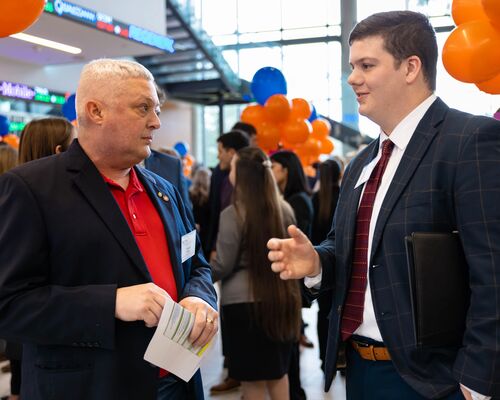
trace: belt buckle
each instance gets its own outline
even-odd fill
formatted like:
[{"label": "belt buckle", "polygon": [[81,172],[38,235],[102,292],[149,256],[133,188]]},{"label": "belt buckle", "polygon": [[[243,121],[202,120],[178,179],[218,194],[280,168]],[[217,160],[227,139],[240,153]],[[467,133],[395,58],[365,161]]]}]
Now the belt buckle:
[{"label": "belt buckle", "polygon": [[367,359],[371,361],[377,361],[374,350],[374,345],[361,342],[357,341],[358,340],[353,340],[354,343],[365,351],[362,352],[367,355]]}]

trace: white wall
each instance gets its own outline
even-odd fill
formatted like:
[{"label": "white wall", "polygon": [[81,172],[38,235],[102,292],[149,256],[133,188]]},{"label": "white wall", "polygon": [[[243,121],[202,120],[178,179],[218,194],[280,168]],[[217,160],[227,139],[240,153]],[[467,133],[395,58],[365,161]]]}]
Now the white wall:
[{"label": "white wall", "polygon": [[164,104],[160,115],[161,127],[155,134],[152,146],[155,150],[161,147],[173,147],[174,144],[180,141],[184,141],[190,145],[190,153],[193,154],[193,144],[192,146],[194,127],[194,116],[193,107],[187,103],[169,101]]},{"label": "white wall", "polygon": [[0,75],[0,79],[28,85],[29,86],[37,86],[44,87],[57,92],[75,92],[80,74],[84,64],[76,64],[56,66],[43,66],[21,63],[21,62],[0,58],[1,71]]}]

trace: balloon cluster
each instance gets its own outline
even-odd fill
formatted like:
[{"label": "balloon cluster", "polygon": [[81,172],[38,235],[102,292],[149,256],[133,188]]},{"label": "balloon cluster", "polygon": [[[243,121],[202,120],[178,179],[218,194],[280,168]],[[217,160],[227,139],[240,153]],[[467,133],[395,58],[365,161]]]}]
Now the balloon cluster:
[{"label": "balloon cluster", "polygon": [[189,152],[189,144],[185,142],[181,141],[182,142],[178,142],[174,145],[174,149],[178,152],[181,157],[181,159],[183,166],[183,173],[185,177],[191,177],[192,169],[195,163],[195,159]]},{"label": "balloon cluster", "polygon": [[20,140],[19,138],[20,137],[15,134],[10,133],[10,122],[8,118],[6,116],[0,115],[0,141],[2,141],[14,148],[17,149],[19,148],[19,144]]},{"label": "balloon cluster", "polygon": [[491,94],[500,94],[500,0],[454,0],[452,6],[452,16],[457,26],[451,33],[447,40],[443,49],[443,63],[449,74],[461,82],[474,83],[481,91]]},{"label": "balloon cluster", "polygon": [[45,4],[45,0],[0,0],[0,37],[6,37],[16,33],[24,31],[38,19],[43,11]]},{"label": "balloon cluster", "polygon": [[315,108],[309,102],[302,98],[295,98],[290,100],[286,97],[287,91],[286,82],[282,73],[277,68],[265,67],[258,70],[254,76],[251,85],[253,95],[258,104],[250,104],[241,112],[240,121],[253,125],[257,131],[257,145],[268,153],[278,149],[286,149],[294,151],[299,157],[303,165],[307,166],[319,160],[320,154],[330,154],[334,147],[333,141],[329,136],[331,125],[326,119],[318,118]]}]

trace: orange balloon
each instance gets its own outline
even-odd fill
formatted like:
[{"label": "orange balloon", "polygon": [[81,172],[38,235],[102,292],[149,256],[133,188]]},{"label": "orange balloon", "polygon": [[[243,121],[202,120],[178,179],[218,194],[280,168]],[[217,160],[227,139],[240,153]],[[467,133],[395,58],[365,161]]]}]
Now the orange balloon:
[{"label": "orange balloon", "polygon": [[12,147],[16,149],[20,148],[19,147],[20,138],[17,135],[13,134],[8,134],[4,136],[3,137],[3,141]]},{"label": "orange balloon", "polygon": [[241,121],[256,126],[266,121],[267,118],[263,105],[253,104],[246,107],[243,111],[240,118]]},{"label": "orange balloon", "polygon": [[320,154],[321,148],[321,143],[319,140],[312,138],[314,137],[310,137],[296,150],[300,153],[303,154],[312,158],[318,158]]},{"label": "orange balloon", "polygon": [[270,123],[263,123],[257,126],[257,145],[264,150],[268,151],[277,149],[278,147],[281,136],[279,127],[277,125]]},{"label": "orange balloon", "polygon": [[313,167],[309,165],[305,167],[304,166],[304,171],[306,176],[313,178],[316,176],[316,169]]},{"label": "orange balloon", "polygon": [[285,95],[281,94],[276,94],[269,97],[266,102],[264,107],[268,120],[276,122],[282,122],[287,120],[290,115],[292,106],[290,102]]},{"label": "orange balloon", "polygon": [[316,139],[321,140],[329,136],[331,128],[331,125],[328,120],[321,118],[316,118],[312,123],[312,130],[313,128],[312,136]]},{"label": "orange balloon", "polygon": [[464,23],[477,20],[483,20],[488,19],[483,9],[483,5],[481,4],[481,0],[453,0],[451,13],[454,21],[457,26]]},{"label": "orange balloon", "polygon": [[497,29],[499,29],[500,21],[500,1],[496,0],[482,0],[482,5],[485,13],[488,17],[495,25]]},{"label": "orange balloon", "polygon": [[282,138],[287,142],[293,144],[303,143],[307,140],[309,136],[312,132],[312,128],[311,124],[308,120],[304,119],[295,118],[291,118],[283,125],[282,130]]},{"label": "orange balloon", "polygon": [[38,19],[43,11],[45,4],[45,0],[0,0],[0,37],[6,37],[10,35],[24,31]]},{"label": "orange balloon", "polygon": [[497,75],[497,76],[490,80],[478,83],[476,85],[480,90],[486,93],[491,94],[500,94],[500,74]]},{"label": "orange balloon", "polygon": [[469,22],[462,24],[452,31],[445,44],[442,57],[444,65],[449,74],[458,80],[463,82],[476,83],[491,79],[500,73],[500,32],[495,29],[489,21],[485,20]]},{"label": "orange balloon", "polygon": [[334,150],[334,146],[333,139],[330,137],[325,137],[327,138],[323,138],[320,142],[321,149],[320,150],[321,154],[329,154]]},{"label": "orange balloon", "polygon": [[190,154],[188,152],[183,158],[183,162],[185,166],[187,166],[191,167],[195,162],[195,161],[194,157]]},{"label": "orange balloon", "polygon": [[287,142],[286,140],[282,139],[281,138],[280,144],[280,148],[282,149],[293,150],[295,148],[295,144]]},{"label": "orange balloon", "polygon": [[296,99],[292,99],[292,104],[291,117],[307,119],[311,116],[312,110],[312,108],[309,102],[302,98],[294,98]]}]

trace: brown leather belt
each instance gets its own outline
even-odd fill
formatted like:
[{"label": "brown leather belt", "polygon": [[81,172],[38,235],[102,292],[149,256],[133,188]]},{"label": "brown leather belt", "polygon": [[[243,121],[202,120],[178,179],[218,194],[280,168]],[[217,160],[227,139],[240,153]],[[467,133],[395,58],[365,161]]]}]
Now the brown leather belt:
[{"label": "brown leather belt", "polygon": [[391,357],[387,348],[388,347],[381,347],[370,345],[356,341],[351,338],[350,342],[353,347],[363,359],[373,361],[387,361],[391,360]]}]

